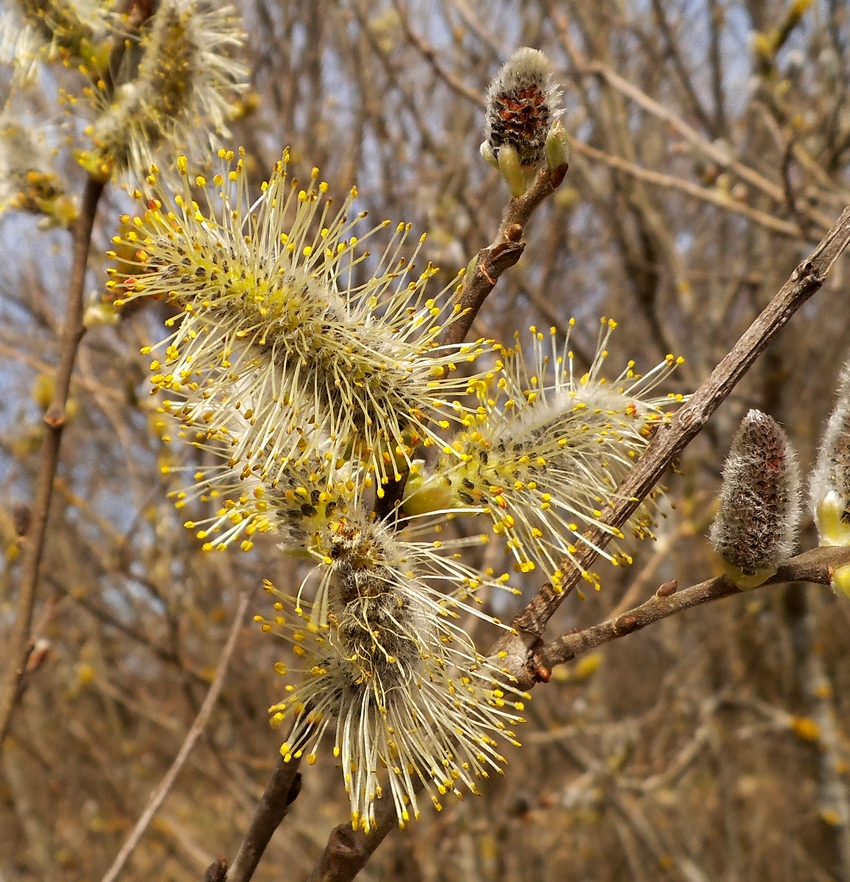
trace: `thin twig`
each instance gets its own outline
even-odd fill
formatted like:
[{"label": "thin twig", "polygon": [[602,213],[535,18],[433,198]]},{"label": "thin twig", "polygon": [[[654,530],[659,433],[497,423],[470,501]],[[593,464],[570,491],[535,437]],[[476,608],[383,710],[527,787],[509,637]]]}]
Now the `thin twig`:
[{"label": "thin twig", "polygon": [[[670,125],[686,140],[723,168],[727,169],[771,198],[779,205],[784,204],[785,195],[781,187],[748,166],[739,161],[723,147],[704,138],[669,108],[654,100],[607,66],[597,62],[589,62],[579,72],[583,74],[594,74],[599,76],[610,86],[632,100],[652,115]],[[823,229],[829,226],[829,218],[812,207],[806,206],[802,209],[809,220]]]},{"label": "thin twig", "polygon": [[90,243],[98,204],[104,188],[104,183],[88,178],[84,189],[80,211],[73,228],[73,254],[59,358],[55,373],[53,399],[44,417],[46,431],[41,450],[41,459],[31,512],[31,521],[26,537],[14,628],[9,640],[0,703],[0,749],[8,733],[14,708],[19,694],[19,686],[32,648],[31,627],[36,591],[45,542],[48,519],[65,420],[65,412],[73,370],[79,346],[85,332],[83,322],[85,281]]},{"label": "thin twig", "polygon": [[300,791],[301,776],[298,772],[299,758],[294,758],[287,763],[279,756],[238,852],[230,868],[224,877],[229,882],[249,882],[272,836],[282,821]]},{"label": "thin twig", "polygon": [[[639,630],[655,622],[712,601],[742,593],[727,576],[720,576],[668,594],[672,588],[663,587],[653,597],[632,609],[598,624],[557,638],[536,651],[539,665],[548,669],[571,660],[583,653]],[[765,582],[764,586],[792,582],[804,582],[829,585],[832,579],[832,570],[840,565],[850,563],[850,548],[825,547],[814,549],[794,557],[780,568],[776,574]]]},{"label": "thin twig", "polygon": [[573,151],[652,185],[678,190],[694,198],[717,206],[727,211],[744,216],[765,228],[791,238],[798,239],[800,235],[800,228],[771,214],[752,207],[744,202],[736,200],[726,193],[716,188],[703,187],[691,181],[642,167],[623,158],[606,153],[576,139],[571,139],[571,147]]},{"label": "thin twig", "polygon": [[481,250],[473,260],[455,304],[465,312],[450,325],[441,340],[442,344],[459,344],[465,339],[478,312],[503,273],[518,262],[525,248],[525,243],[521,241],[526,225],[539,205],[554,193],[553,176],[545,166],[538,173],[532,185],[523,195],[510,200],[493,243]]},{"label": "thin twig", "polygon": [[203,732],[222,689],[231,658],[236,645],[237,639],[246,611],[249,597],[247,592],[243,592],[239,596],[233,622],[226,642],[221,654],[214,680],[175,760],[151,796],[147,806],[121,848],[118,854],[107,872],[104,876],[102,882],[114,882],[168,794],[191,751]]}]

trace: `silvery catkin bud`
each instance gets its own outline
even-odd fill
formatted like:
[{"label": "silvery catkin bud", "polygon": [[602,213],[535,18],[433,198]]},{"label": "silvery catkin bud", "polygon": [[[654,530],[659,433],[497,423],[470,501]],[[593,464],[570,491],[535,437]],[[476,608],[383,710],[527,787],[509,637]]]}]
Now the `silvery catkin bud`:
[{"label": "silvery catkin bud", "polygon": [[[839,378],[838,398],[822,438],[816,463],[810,482],[810,503],[818,532],[820,545],[835,546],[850,546],[850,361],[843,368]],[[833,575],[833,589],[850,597],[850,566],[836,568]]]},{"label": "silvery catkin bud", "polygon": [[513,196],[518,196],[525,192],[532,176],[545,157],[547,137],[562,111],[560,89],[553,76],[550,62],[543,52],[526,46],[515,52],[490,84],[486,100],[486,139],[481,146],[482,157],[498,168],[509,185]]},{"label": "silvery catkin bud", "polygon": [[710,539],[713,546],[723,559],[726,570],[734,583],[741,589],[754,588],[766,581],[793,553],[800,514],[800,489],[799,472],[794,453],[783,430],[773,418],[753,408],[744,418],[735,436],[724,466],[719,510],[710,530]]}]

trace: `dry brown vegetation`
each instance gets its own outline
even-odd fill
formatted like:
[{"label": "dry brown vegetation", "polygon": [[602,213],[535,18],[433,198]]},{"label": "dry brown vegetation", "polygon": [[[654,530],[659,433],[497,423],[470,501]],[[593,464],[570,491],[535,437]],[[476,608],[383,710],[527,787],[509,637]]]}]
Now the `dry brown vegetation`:
[{"label": "dry brown vegetation", "polygon": [[[600,315],[618,319],[610,356],[616,370],[628,357],[649,368],[670,351],[688,359],[673,381],[686,392],[698,387],[850,202],[850,11],[838,0],[716,0],[588,3],[550,0],[342,0],[244,1],[256,107],[235,126],[233,144],[244,144],[260,181],[287,144],[302,174],[315,164],[339,195],[357,180],[362,208],[429,232],[426,254],[450,276],[493,239],[509,196],[502,180],[478,157],[486,83],[515,47],[528,44],[546,51],[564,87],[574,157],[566,180],[527,225],[523,259],[500,279],[477,319],[472,333],[510,341],[515,330],[577,321],[574,339],[579,358],[593,353]],[[694,608],[577,656],[534,690],[520,749],[511,751],[505,777],[386,838],[360,878],[479,882],[502,880],[800,880],[850,880],[850,602],[821,585],[782,583]],[[175,453],[157,437],[141,347],[160,335],[164,307],[154,306],[84,336],[76,362],[31,626],[34,645],[0,758],[0,882],[101,879],[180,749],[210,686],[243,592],[250,613],[267,611],[262,579],[297,585],[300,565],[263,541],[250,553],[205,554],[165,495],[174,485],[158,468]],[[721,573],[706,538],[725,451],[743,412],[757,406],[782,422],[808,469],[850,344],[845,258],[774,341],[676,465],[655,541],[635,545],[633,567],[601,568],[603,589],[570,596],[548,624],[547,639],[606,620],[646,600],[671,579],[683,588]],[[199,880],[217,856],[232,861],[275,763],[281,736],[267,725],[267,708],[281,696],[273,665],[287,650],[243,616],[219,701],[192,752],[119,879]],[[19,525],[34,497],[62,322],[71,241],[66,231],[40,232],[29,217],[5,216],[0,223],[5,257],[0,268],[0,534],[6,561],[0,576],[0,656],[7,668],[28,535]],[[349,809],[338,771],[327,754],[303,772],[302,789],[254,875],[257,880],[306,879]],[[126,200],[116,187],[100,203],[86,287],[103,287],[106,245]],[[807,517],[800,547],[817,544]],[[527,580],[525,602],[539,586]],[[523,609],[518,598],[503,619]]]}]

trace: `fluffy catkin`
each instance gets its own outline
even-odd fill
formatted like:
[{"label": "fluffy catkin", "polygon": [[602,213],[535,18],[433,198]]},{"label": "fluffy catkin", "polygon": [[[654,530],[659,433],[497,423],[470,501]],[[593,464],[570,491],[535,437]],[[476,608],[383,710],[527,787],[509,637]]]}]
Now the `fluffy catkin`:
[{"label": "fluffy catkin", "polygon": [[[516,567],[526,573],[539,567],[557,590],[563,578],[561,560],[575,560],[583,529],[599,520],[603,507],[650,439],[653,427],[663,421],[683,396],[652,394],[680,361],[671,355],[645,375],[637,374],[631,361],[619,375],[607,380],[603,375],[608,339],[617,323],[603,318],[595,357],[587,373],[577,372],[568,338],[559,344],[554,327],[547,335],[533,328],[529,357],[519,342],[504,351],[494,371],[477,385],[479,408],[465,419],[465,427],[428,475],[415,474],[408,483],[405,510],[415,512],[444,508],[484,514],[491,519],[493,531],[516,560]],[[597,578],[589,571],[584,577],[596,586]],[[636,521],[638,535],[645,533]]]},{"label": "fluffy catkin", "polygon": [[565,132],[558,119],[562,111],[560,89],[554,78],[549,60],[541,51],[524,46],[515,52],[490,84],[486,97],[485,140],[480,147],[482,156],[499,170],[509,186],[514,197],[523,195],[540,164],[546,159],[553,174],[553,182],[557,186],[565,173],[569,155],[569,147]]},{"label": "fluffy catkin", "polygon": [[128,47],[114,86],[98,79],[86,93],[98,116],[86,130],[93,143],[93,149],[82,154],[80,161],[92,173],[107,175],[115,169],[144,177],[157,145],[164,143],[180,144],[183,151],[192,152],[211,151],[219,134],[225,134],[229,111],[228,94],[234,96],[244,88],[247,70],[232,56],[244,43],[244,35],[234,9],[227,5],[208,5],[198,0],[162,0],[152,18],[144,27],[139,45]]},{"label": "fluffy catkin", "polygon": [[515,52],[490,84],[486,98],[486,118],[485,135],[497,160],[502,145],[510,145],[515,148],[522,165],[537,164],[543,160],[545,143],[550,127],[562,112],[560,88],[554,78],[550,62],[543,52],[524,46]]},{"label": "fluffy catkin", "polygon": [[795,456],[784,431],[773,418],[753,408],[744,418],[734,438],[724,466],[719,509],[710,530],[710,541],[723,560],[730,577],[741,588],[752,588],[763,583],[792,555],[795,547],[800,514],[800,478]]},{"label": "fluffy catkin", "polygon": [[[334,755],[340,759],[346,788],[351,801],[353,826],[369,830],[375,825],[375,803],[388,789],[401,825],[418,816],[417,781],[422,782],[438,809],[446,792],[477,791],[476,781],[505,764],[496,739],[517,744],[512,727],[522,721],[520,714],[527,695],[516,690],[496,659],[483,658],[457,620],[461,614],[472,614],[496,622],[468,603],[482,584],[482,578],[470,570],[466,585],[443,594],[433,581],[460,585],[460,561],[452,562],[451,549],[439,550],[441,543],[407,543],[390,528],[359,511],[329,518],[315,549],[320,582],[314,602],[279,593],[267,582],[266,589],[278,596],[273,619],[257,618],[265,630],[276,632],[291,642],[294,664],[279,663],[278,673],[301,676],[285,687],[286,698],[270,709],[275,725],[289,720],[293,726],[280,752],[286,761],[304,755],[308,763],[316,760],[320,738],[329,727],[335,732]],[[444,570],[438,560],[445,553]]]},{"label": "fluffy catkin", "polygon": [[[440,346],[438,336],[461,312],[451,304],[448,287],[429,299],[424,289],[437,270],[429,264],[417,275],[403,251],[410,227],[399,223],[367,281],[354,282],[353,267],[370,257],[360,244],[390,224],[386,222],[366,231],[360,240],[352,233],[363,216],[347,217],[356,189],[338,211],[326,197],[327,187],[314,168],[306,189],[287,177],[288,152],[276,166],[259,199],[249,194],[243,157],[222,151],[223,171],[211,180],[189,174],[185,156],[177,162],[181,178],[175,195],[152,173],[147,184],[156,192],[154,199],[137,193],[147,209],[140,217],[124,219],[126,232],[114,239],[113,259],[125,255],[109,284],[122,301],[142,296],[164,297],[182,311],[176,332],[163,344],[163,357],[152,362],[153,383],[172,396],[163,405],[188,427],[194,427],[228,448],[230,462],[273,486],[292,459],[361,459],[377,476],[378,495],[388,479],[398,480],[414,446],[442,440],[441,432],[468,412],[457,400],[475,382],[456,373],[458,363],[472,362],[488,348],[482,342]],[[192,199],[192,187],[202,187],[209,203],[203,208]]]}]

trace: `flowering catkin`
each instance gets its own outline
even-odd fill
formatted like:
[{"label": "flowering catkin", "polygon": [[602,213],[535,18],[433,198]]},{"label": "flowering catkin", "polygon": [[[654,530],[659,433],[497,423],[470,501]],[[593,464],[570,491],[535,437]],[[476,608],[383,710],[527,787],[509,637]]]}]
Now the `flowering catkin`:
[{"label": "flowering catkin", "polygon": [[744,418],[734,438],[724,466],[719,509],[709,533],[712,545],[721,557],[731,578],[739,588],[752,588],[764,583],[794,552],[800,513],[800,489],[799,472],[794,453],[783,430],[773,418],[753,408]]},{"label": "flowering catkin", "polygon": [[[438,336],[460,314],[449,302],[447,289],[428,299],[424,287],[437,270],[429,264],[416,277],[402,253],[410,227],[400,224],[379,258],[373,275],[363,282],[355,282],[355,267],[367,258],[352,231],[362,217],[347,219],[356,189],[335,213],[315,168],[306,190],[288,180],[286,152],[256,202],[249,196],[243,159],[222,151],[224,170],[213,178],[214,197],[202,177],[190,177],[185,157],[177,162],[182,182],[172,200],[153,171],[147,182],[157,195],[143,198],[148,206],[143,216],[124,219],[126,232],[114,240],[118,250],[135,253],[135,266],[124,261],[109,284],[123,300],[152,295],[166,298],[182,310],[175,333],[166,341],[163,359],[152,363],[154,385],[176,396],[163,405],[187,425],[202,428],[207,438],[227,444],[231,462],[273,485],[291,460],[362,458],[378,477],[378,494],[389,479],[398,480],[414,446],[439,440],[450,419],[460,420],[466,411],[455,398],[466,393],[472,381],[450,374],[460,362],[473,362],[485,349],[480,343],[440,346]],[[204,211],[192,198],[192,185],[203,188],[209,203]],[[366,233],[360,242],[388,225],[387,221]]]},{"label": "flowering catkin", "polygon": [[145,24],[138,46],[128,46],[114,83],[98,78],[86,92],[98,116],[86,130],[95,148],[81,155],[80,162],[92,173],[108,176],[114,168],[132,171],[141,178],[151,162],[153,151],[162,142],[180,144],[182,150],[210,150],[218,134],[224,134],[229,113],[228,94],[242,90],[247,71],[232,55],[245,41],[234,9],[226,5],[208,5],[197,0],[162,0],[149,22]]},{"label": "flowering catkin", "polygon": [[101,75],[105,71],[108,54],[108,40],[114,33],[114,15],[110,4],[101,0],[17,0],[6,4],[0,23],[0,62],[15,64],[17,78],[24,80],[29,79],[35,71],[39,61],[60,61],[71,67],[78,67],[91,76]]},{"label": "flowering catkin", "polygon": [[9,209],[44,215],[46,221],[51,224],[68,225],[76,217],[76,207],[72,198],[65,191],[61,179],[53,168],[51,152],[42,135],[22,121],[14,111],[7,107],[0,115],[0,215]]},{"label": "flowering catkin", "polygon": [[476,780],[505,763],[496,738],[517,744],[512,728],[521,722],[522,694],[496,660],[483,658],[459,623],[459,615],[473,615],[504,628],[499,621],[483,612],[479,595],[483,587],[508,588],[508,576],[475,570],[464,563],[460,552],[487,542],[487,535],[441,539],[443,516],[380,521],[365,506],[372,478],[367,469],[352,462],[334,470],[326,457],[317,457],[309,463],[289,460],[274,487],[248,475],[241,478],[222,465],[194,472],[195,485],[176,494],[183,509],[198,501],[221,504],[212,518],[186,522],[213,549],[240,540],[243,550],[249,550],[258,531],[275,536],[284,550],[304,555],[314,563],[293,597],[265,585],[277,598],[273,618],[256,617],[265,630],[277,632],[291,643],[295,664],[278,663],[277,671],[287,676],[286,697],[270,709],[274,724],[293,724],[281,752],[286,761],[305,755],[308,762],[315,762],[323,733],[330,727],[335,731],[334,754],[340,759],[352,808],[352,823],[367,830],[375,824],[375,800],[389,792],[400,824],[419,816],[417,792],[422,783],[439,809],[441,796],[464,787],[476,793]]},{"label": "flowering catkin", "polygon": [[[523,573],[540,567],[557,590],[563,577],[561,562],[564,558],[574,561],[582,530],[599,520],[603,506],[614,497],[616,488],[648,441],[654,425],[665,419],[670,405],[682,400],[682,396],[650,394],[680,360],[671,356],[643,377],[635,372],[632,362],[610,383],[601,374],[614,321],[603,319],[596,355],[588,372],[577,376],[568,337],[559,347],[554,328],[550,329],[550,348],[544,346],[546,335],[532,328],[532,354],[528,362],[518,340],[512,350],[502,349],[502,359],[494,371],[477,385],[479,408],[464,419],[465,427],[430,474],[414,476],[409,483],[405,509],[411,511],[460,508],[489,515],[496,535],[503,538]],[[585,578],[597,585],[595,575],[585,572]]]},{"label": "flowering catkin", "polygon": [[[280,751],[286,761],[305,755],[309,763],[315,762],[320,737],[333,724],[335,733],[334,754],[340,759],[352,809],[352,825],[368,831],[375,825],[375,802],[388,788],[401,826],[419,815],[417,780],[425,786],[438,810],[441,796],[451,791],[461,796],[461,786],[477,793],[476,781],[504,763],[496,737],[517,744],[512,727],[523,721],[520,715],[527,695],[517,690],[495,660],[483,658],[457,620],[460,612],[473,613],[495,622],[468,604],[482,584],[492,581],[475,574],[462,578],[463,565],[449,556],[440,562],[439,543],[407,543],[391,530],[362,512],[330,518],[323,538],[325,557],[319,567],[321,586],[314,603],[280,594],[272,620],[257,617],[264,629],[277,632],[291,641],[297,662],[293,668],[281,662],[277,667],[279,674],[301,674],[300,681],[286,686],[287,698],[270,709],[276,724],[291,720],[294,725]],[[449,575],[453,584],[467,582],[446,596],[434,584]],[[277,593],[269,582],[266,590]]]}]

